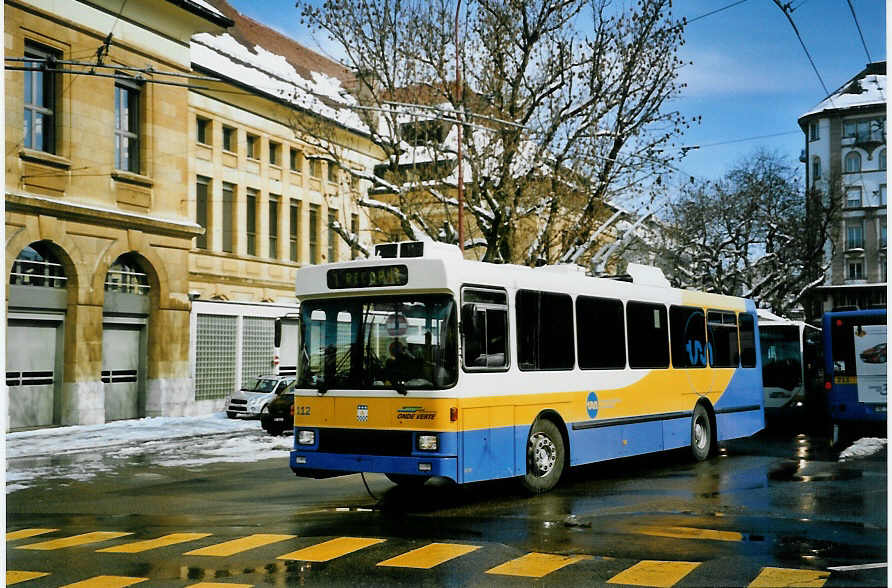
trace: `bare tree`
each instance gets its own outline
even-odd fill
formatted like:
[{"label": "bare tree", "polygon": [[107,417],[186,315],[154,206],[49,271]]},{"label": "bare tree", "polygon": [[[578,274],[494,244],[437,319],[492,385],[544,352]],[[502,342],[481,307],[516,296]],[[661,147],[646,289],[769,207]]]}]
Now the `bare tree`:
[{"label": "bare tree", "polygon": [[805,191],[800,186],[795,168],[774,153],[759,151],[737,165],[718,182],[700,181],[688,187],[670,206],[668,240],[664,255],[672,267],[671,281],[678,286],[752,298],[762,307],[783,315],[799,307],[811,288],[822,283],[829,267],[830,257],[825,255],[824,244],[830,239],[840,204],[839,182],[832,182],[828,194],[814,189]]},{"label": "bare tree", "polygon": [[[466,247],[480,247],[484,260],[523,263],[584,261],[605,237],[600,225],[617,210],[609,204],[619,197],[638,197],[642,188],[673,159],[672,140],[689,124],[679,113],[666,110],[667,102],[680,92],[678,48],[683,41],[683,22],[672,19],[669,0],[644,0],[627,5],[606,0],[467,0],[458,23],[461,39],[456,47],[456,5],[454,0],[327,0],[317,7],[299,0],[303,21],[341,45],[345,65],[356,74],[356,112],[364,119],[369,137],[385,162],[374,173],[363,175],[373,188],[361,204],[378,210],[408,237],[456,242],[457,121],[462,121],[462,151],[468,225]],[[299,133],[315,139],[328,156],[338,159],[340,142],[311,117],[298,117]],[[462,87],[456,85],[456,50],[461,70]]]}]

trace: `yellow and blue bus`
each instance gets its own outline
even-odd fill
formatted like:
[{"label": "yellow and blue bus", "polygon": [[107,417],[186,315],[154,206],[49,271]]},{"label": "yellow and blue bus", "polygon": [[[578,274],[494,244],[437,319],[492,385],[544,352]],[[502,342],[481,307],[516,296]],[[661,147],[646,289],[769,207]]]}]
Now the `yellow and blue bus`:
[{"label": "yellow and blue bus", "polygon": [[551,490],[567,467],[688,446],[698,461],[713,455],[719,441],[752,435],[765,426],[756,306],[746,299],[671,288],[659,270],[631,264],[626,279],[591,278],[575,266],[522,267],[465,260],[457,247],[435,243],[410,242],[377,246],[377,257],[298,269],[296,294],[300,302],[300,340],[294,410],[294,445],[289,464],[298,476],[321,477],[361,472],[378,472],[401,484],[421,483],[435,475],[461,483],[516,477],[531,491]]}]

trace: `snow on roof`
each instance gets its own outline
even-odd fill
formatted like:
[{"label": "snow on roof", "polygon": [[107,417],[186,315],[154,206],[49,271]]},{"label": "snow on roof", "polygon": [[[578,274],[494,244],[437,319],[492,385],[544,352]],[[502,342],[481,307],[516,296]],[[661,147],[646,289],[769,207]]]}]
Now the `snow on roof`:
[{"label": "snow on roof", "polygon": [[886,85],[885,62],[879,64],[871,64],[865,69],[809,111],[799,117],[801,119],[830,110],[847,109],[860,106],[877,105],[884,105],[886,101]]},{"label": "snow on roof", "polygon": [[309,72],[311,80],[299,74],[291,63],[283,56],[274,53],[258,45],[248,48],[228,33],[218,34],[202,33],[192,37],[191,52],[193,64],[221,76],[246,85],[272,97],[286,101],[361,133],[368,133],[368,129],[354,110],[348,107],[357,104],[355,98],[342,87],[339,79],[317,71]]}]

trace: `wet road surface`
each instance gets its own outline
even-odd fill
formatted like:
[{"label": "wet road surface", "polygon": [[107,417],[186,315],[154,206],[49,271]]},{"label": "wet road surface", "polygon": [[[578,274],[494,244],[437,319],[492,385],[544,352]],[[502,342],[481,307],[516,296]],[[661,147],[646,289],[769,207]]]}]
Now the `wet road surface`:
[{"label": "wet road surface", "polygon": [[[36,587],[72,584],[104,586],[283,585],[440,585],[459,586],[576,585],[721,586],[873,586],[886,584],[886,558],[887,544],[886,453],[840,463],[826,436],[767,431],[753,438],[725,444],[717,458],[693,464],[684,452],[672,452],[575,468],[552,493],[529,497],[512,481],[460,486],[435,480],[420,488],[396,487],[380,475],[357,475],[315,481],[293,477],[285,460],[183,467],[158,466],[150,453],[115,461],[114,467],[84,482],[48,479],[7,496],[7,582]],[[94,454],[56,457],[76,469],[80,460],[104,458]]]}]

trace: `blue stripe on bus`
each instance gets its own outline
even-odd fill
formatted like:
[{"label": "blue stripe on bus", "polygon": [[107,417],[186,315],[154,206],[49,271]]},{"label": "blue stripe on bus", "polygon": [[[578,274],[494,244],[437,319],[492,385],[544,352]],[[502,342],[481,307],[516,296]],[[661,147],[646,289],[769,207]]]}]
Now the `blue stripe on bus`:
[{"label": "blue stripe on bus", "polygon": [[885,407],[885,404],[868,404],[859,401],[857,385],[845,384],[834,384],[835,393],[829,403],[830,414],[832,421],[869,421],[882,422],[887,420],[887,413],[874,410],[877,406]]}]

